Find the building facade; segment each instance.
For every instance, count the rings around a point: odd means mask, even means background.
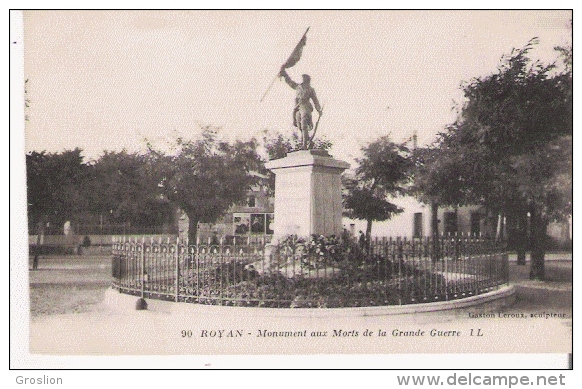
[[[236,241],[263,240],[270,241],[270,237],[273,233],[274,213],[274,197],[270,196],[266,187],[262,185],[255,185],[247,193],[245,200],[230,207],[228,211],[215,223],[199,223],[198,228],[198,236],[200,242],[212,242],[216,240],[228,242],[233,242],[236,237]],[[179,222],[179,236],[184,239],[188,234],[188,217],[182,211],[178,218]]]
[[[510,232],[505,218],[487,211],[483,206],[476,206],[448,207],[439,207],[437,212],[439,234],[443,235],[454,234],[459,234],[477,236],[506,238]],[[393,216],[390,220],[372,223],[372,236],[385,237],[397,237],[418,238],[432,235],[432,213],[430,205],[422,203],[411,197],[390,198],[389,200],[405,210],[401,213]],[[550,248],[567,249],[571,247],[572,237],[572,218],[570,217],[567,221],[550,223],[547,230]],[[349,230],[355,233],[360,230],[365,231],[366,225],[365,221],[344,218],[344,226],[349,226]]]
[[[234,239],[238,241],[269,241],[273,234],[274,212],[274,199],[265,186],[257,185],[250,189],[244,201],[234,205],[215,223],[199,223],[198,234],[201,242],[208,242],[214,239],[230,242]],[[509,232],[506,219],[500,216],[487,211],[484,207],[475,205],[458,207],[439,207],[437,216],[439,235],[458,234],[473,236],[506,238]],[[418,238],[432,236],[432,213],[430,205],[422,203],[412,197],[401,197],[389,199],[405,211],[394,216],[389,220],[380,222],[374,221],[372,227],[372,237],[397,237]],[[567,222],[551,222],[547,231],[551,247],[560,248],[570,248],[572,240],[572,217]],[[366,231],[366,221],[343,218],[343,227],[356,236],[360,231]],[[182,211],[177,218],[180,238],[186,238],[188,230],[188,218]]]

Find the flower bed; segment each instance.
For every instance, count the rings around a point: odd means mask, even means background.
[[[308,241],[291,235],[278,245],[269,259],[264,261],[257,261],[262,264],[267,263],[262,272],[255,270],[256,262],[250,265],[239,261],[234,261],[207,266],[203,270],[185,275],[183,282],[185,291],[199,295],[198,303],[237,306],[281,307],[294,308],[324,308],[393,305],[434,301],[435,297],[433,291],[446,282],[442,275],[419,269],[403,261],[397,264],[384,257],[368,255],[354,242],[350,240],[314,236]],[[289,271],[289,263],[300,264]]]

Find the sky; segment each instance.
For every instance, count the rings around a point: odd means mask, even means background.
[[[541,41],[531,55],[548,63],[558,58],[552,47],[570,42],[570,11],[432,11],[28,11],[24,13],[24,70],[30,102],[25,132],[25,151],[58,151],[80,147],[88,159],[95,159],[105,150],[144,150],[146,139],[161,148],[177,137],[193,139],[199,136],[201,126],[210,125],[220,127],[222,136],[228,139],[260,138],[265,129],[291,132],[294,91],[277,79],[263,101],[259,100],[305,31],[310,26],[301,61],[288,71],[292,78],[299,82],[303,73],[309,74],[320,101],[326,107],[317,132],[333,142],[332,155],[352,163],[362,146],[389,133],[397,142],[409,138],[416,129],[420,145],[432,142],[436,134],[455,119],[454,104],[462,101],[461,82],[494,72],[501,56],[537,37]]]

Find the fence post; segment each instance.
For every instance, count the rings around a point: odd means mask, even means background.
[[[196,265],[196,290],[197,302],[200,303],[200,268],[199,257],[200,259],[199,252],[199,237],[197,237],[196,244],[193,248],[193,252],[195,257]]]
[[[174,258],[175,260],[175,301],[178,302],[179,300],[179,278],[180,274],[179,267],[179,249],[180,251],[179,237],[177,237],[176,240],[176,245]]]
[[[145,265],[145,250],[144,252],[145,244],[145,237],[142,236],[141,250],[139,250],[141,257],[140,259],[141,263],[141,296],[136,303],[136,310],[147,310],[147,303],[144,298],[145,294],[145,282],[146,278]],[[135,242],[136,248],[140,247],[137,238]]]
[[[115,286],[118,286],[116,281],[115,280],[119,274],[117,268],[118,270],[117,263],[116,242],[116,238],[114,235],[112,238],[112,275],[114,279],[114,282],[113,280]]]
[[[223,242],[222,238],[220,238],[218,250],[218,265],[220,281],[220,305],[224,305],[224,290],[225,286],[224,284],[225,272],[228,281],[228,270],[226,266],[224,266],[223,249]],[[215,249],[216,251],[216,246]]]
[[[145,294],[146,271],[145,263],[146,265],[145,253],[144,248],[145,244],[145,239],[146,238],[142,237],[142,244],[143,245],[139,246],[139,242],[136,238],[136,244],[140,247],[141,247],[140,251],[141,255],[142,280],[141,285],[141,297],[144,298]]]
[[[399,294],[398,292],[399,298],[399,305],[403,305],[402,296],[402,282],[403,278],[402,271],[402,265],[403,255],[401,241],[401,237],[397,237],[396,240],[397,257],[398,263],[398,280],[399,278],[398,284]]]
[[[447,250],[446,244],[451,244],[451,236],[450,232],[448,238],[443,238],[444,248],[443,262],[445,263],[444,269],[445,287],[445,301],[449,301],[449,271],[448,266],[449,258],[451,258],[451,247],[449,246]],[[453,250],[454,252],[454,247]],[[448,256],[446,255],[449,254]]]

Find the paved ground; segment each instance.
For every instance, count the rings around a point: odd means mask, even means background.
[[[319,354],[466,353],[566,353],[571,351],[572,337],[572,256],[556,255],[547,263],[548,281],[541,282],[529,281],[527,277],[529,268],[510,263],[510,279],[518,294],[512,307],[484,310],[478,307],[456,311],[377,317],[337,318],[282,318],[231,314],[222,310],[218,313],[212,307],[188,305],[187,309],[172,309],[176,306],[152,303],[149,311],[136,311],[125,306],[121,310],[100,300],[116,295],[107,292],[109,261],[106,257],[84,258],[74,261],[59,259],[45,259],[39,271],[30,272],[31,292],[30,349],[31,354],[59,355],[109,355],[146,354],[151,355],[208,354]],[[286,337],[260,336],[281,331],[294,334]],[[46,305],[47,290],[52,290],[52,302]],[[490,313],[493,317],[474,317]],[[372,336],[363,336],[369,329]]]
[[[48,315],[87,312],[96,309],[103,300],[104,294],[111,282],[111,259],[107,256],[67,256],[61,257],[51,256],[41,258],[39,270],[29,272],[30,298],[30,314],[33,319],[40,316]]]

